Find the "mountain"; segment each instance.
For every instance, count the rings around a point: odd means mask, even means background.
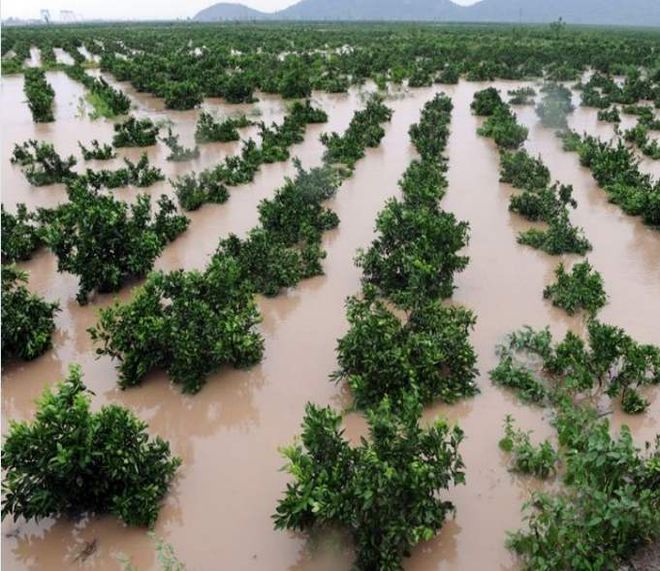
[[[449,0],[301,0],[301,1],[273,15],[279,19],[294,20],[383,20],[389,21],[408,20],[432,20],[447,21],[459,19],[463,8]]]
[[[561,18],[571,24],[619,25],[634,26],[660,26],[660,0],[483,0],[470,6],[460,6],[449,0],[301,0],[288,8],[272,13],[261,12],[240,4],[223,2],[215,4],[199,12],[193,19],[200,21],[247,20],[290,20],[313,21],[325,20],[344,21],[352,20],[387,21],[438,21],[547,23]]]
[[[237,3],[220,2],[200,11],[194,16],[194,20],[203,21],[234,20],[252,20],[263,19],[269,15],[259,11]]]
[[[545,23],[556,21],[560,16],[568,23],[579,24],[642,26],[660,26],[660,0],[484,0],[466,9],[469,14],[468,21],[485,22],[508,22]]]

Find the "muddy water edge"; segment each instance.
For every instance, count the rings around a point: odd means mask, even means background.
[[[342,220],[338,229],[325,235],[325,275],[307,281],[276,299],[260,299],[266,350],[263,362],[249,371],[222,370],[211,376],[200,394],[187,397],[169,385],[164,375],[154,375],[140,387],[119,391],[110,359],[96,360],[86,329],[95,323],[97,309],[112,302],[112,296],[100,296],[84,308],[75,303],[76,278],[56,272],[55,257],[44,251],[20,266],[30,272],[30,289],[61,304],[53,350],[31,363],[5,366],[2,383],[3,433],[10,419],[30,418],[39,392],[63,376],[70,362],[81,363],[87,385],[95,392],[94,407],[112,402],[126,405],[150,423],[150,431],[167,439],[184,463],[162,510],[155,532],[169,542],[190,570],[349,570],[351,562],[350,543],[341,535],[325,534],[308,542],[304,536],[274,531],[270,516],[287,481],[278,447],[290,443],[298,432],[306,401],[345,407],[351,398],[327,377],[336,368],[335,341],[345,332],[344,299],[359,290],[360,271],[352,264],[355,251],[372,240],[374,219],[388,197],[399,194],[396,183],[414,155],[406,130],[418,118],[421,107],[440,87],[412,90],[387,102],[395,111],[379,149],[370,149],[330,204]],[[497,447],[505,414],[512,413],[522,427],[541,439],[552,434],[543,410],[519,405],[511,395],[492,386],[486,372],[495,365],[494,347],[506,333],[525,324],[550,327],[555,335],[583,328],[579,319],[569,318],[542,299],[541,293],[560,259],[570,262],[576,257],[552,257],[516,243],[516,233],[530,224],[508,212],[509,185],[500,184],[498,154],[493,142],[475,134],[481,120],[469,114],[473,93],[487,85],[463,82],[442,88],[454,101],[449,145],[449,187],[443,206],[471,224],[468,268],[457,277],[457,289],[452,302],[472,308],[478,319],[472,338],[479,357],[481,395],[453,406],[429,406],[425,416],[446,415],[467,432],[462,449],[468,483],[445,494],[457,505],[457,513],[434,540],[418,546],[404,567],[408,570],[518,569],[515,561],[504,547],[505,531],[520,526],[520,505],[536,484],[507,472],[506,460]],[[541,154],[555,179],[573,184],[579,207],[571,216],[595,246],[587,258],[603,275],[610,300],[600,318],[623,327],[642,342],[660,343],[660,236],[610,204],[574,154],[565,153],[552,132],[540,126],[532,108],[517,108],[520,120],[529,127],[528,151]],[[2,522],[2,566],[6,570],[120,569],[115,556],[126,553],[140,571],[157,569],[152,543],[142,530],[128,529],[109,516],[78,521]],[[33,125],[22,92],[22,78],[2,79],[2,201],[12,211],[18,201],[33,206],[51,206],[67,199],[62,185],[32,189],[9,160],[13,143],[33,138],[52,141],[60,153],[78,153],[77,142],[110,141],[113,122],[86,118],[83,88],[61,72],[47,74],[56,92],[56,123]],[[253,183],[232,189],[226,205],[206,205],[191,214],[191,228],[166,248],[156,265],[159,269],[203,268],[220,238],[231,232],[242,234],[257,223],[257,202],[273,193],[294,170],[291,161],[263,166]],[[320,164],[322,147],[317,138],[322,131],[344,131],[361,98],[354,90],[347,96],[316,93],[313,99],[329,113],[329,123],[308,127],[305,142],[291,148],[306,167]],[[171,120],[184,145],[191,146],[197,112],[164,112],[162,101],[120,84],[137,105],[136,115]],[[151,162],[160,166],[168,177],[211,166],[239,149],[238,143],[204,145],[199,160],[168,164],[163,144],[146,149]],[[213,99],[204,106],[225,114],[256,113],[265,121],[281,120],[287,108],[280,99],[262,95],[257,105],[229,106]],[[629,423],[639,443],[660,431],[660,399],[654,391],[647,395],[653,404],[642,418],[614,416],[615,424]],[[608,126],[595,121],[595,111],[578,108],[571,118],[572,125],[606,135]],[[365,428],[360,416],[346,416],[347,435],[356,439]],[[122,148],[119,159],[89,167],[117,168],[123,156],[136,160],[142,151]],[[145,190],[152,196],[173,192],[165,181]],[[132,201],[139,190],[128,187],[115,192]],[[494,86],[506,91],[522,84],[500,81]],[[118,297],[129,300],[135,287],[126,287]],[[644,166],[660,177],[660,169],[650,162]]]

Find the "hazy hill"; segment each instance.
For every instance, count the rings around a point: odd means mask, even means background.
[[[450,21],[481,22],[518,22],[541,23],[553,21],[560,17],[569,23],[584,24],[641,26],[660,26],[660,0],[483,0],[471,6],[460,6],[449,0],[301,0],[296,4],[274,13],[266,13],[251,9],[241,4],[222,2],[213,5],[197,13],[193,19],[201,21],[238,20],[325,20]]]

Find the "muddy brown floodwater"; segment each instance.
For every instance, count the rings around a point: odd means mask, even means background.
[[[342,219],[339,228],[325,235],[325,275],[307,281],[276,299],[260,299],[266,348],[263,363],[247,371],[223,370],[211,376],[200,394],[188,397],[169,385],[164,375],[154,375],[140,387],[119,391],[112,361],[95,359],[86,329],[95,323],[97,309],[111,302],[113,296],[100,296],[84,308],[75,303],[76,278],[56,272],[55,258],[45,251],[21,266],[30,272],[30,289],[61,303],[53,349],[33,363],[7,365],[2,380],[3,433],[10,419],[28,419],[43,388],[63,377],[70,363],[80,363],[97,407],[109,402],[126,405],[150,423],[150,431],[167,439],[184,463],[160,514],[155,532],[169,542],[189,570],[338,571],[351,568],[350,542],[341,535],[327,533],[308,541],[303,535],[274,531],[270,517],[288,479],[278,449],[298,435],[306,401],[345,407],[351,398],[327,377],[336,368],[335,341],[345,332],[344,299],[360,289],[360,274],[353,264],[356,249],[370,244],[376,215],[388,197],[398,195],[397,181],[415,154],[406,132],[411,123],[418,120],[421,107],[440,87],[407,91],[387,102],[395,111],[380,148],[370,150],[330,204]],[[457,504],[457,514],[433,540],[418,546],[404,567],[408,570],[514,570],[519,567],[504,546],[506,531],[521,525],[520,506],[536,484],[507,472],[506,460],[497,447],[505,414],[512,413],[524,429],[534,430],[536,439],[553,435],[543,410],[518,404],[513,396],[491,385],[487,372],[495,363],[494,346],[508,332],[525,324],[550,328],[557,335],[583,326],[542,299],[541,293],[559,259],[516,244],[516,233],[530,224],[508,212],[509,186],[499,183],[498,155],[493,142],[475,134],[480,121],[469,113],[473,93],[487,85],[463,82],[443,88],[455,101],[449,144],[449,189],[442,205],[471,224],[470,265],[458,278],[453,302],[468,306],[479,316],[472,338],[479,355],[481,395],[453,406],[428,407],[427,418],[443,413],[467,432],[462,448],[468,483],[444,494]],[[520,119],[531,129],[527,149],[542,156],[555,178],[574,185],[579,207],[571,216],[594,244],[588,260],[602,273],[610,299],[601,316],[604,321],[622,326],[641,341],[660,343],[660,235],[610,204],[574,154],[564,153],[552,132],[541,127],[532,108],[517,108]],[[140,571],[157,569],[152,542],[141,529],[127,528],[111,517],[93,517],[78,521],[2,522],[2,566],[4,570],[119,569],[118,554],[128,555]],[[56,123],[33,125],[23,96],[21,77],[2,78],[2,201],[11,210],[19,202],[46,207],[67,199],[63,186],[32,188],[9,162],[12,145],[32,137],[53,141],[60,153],[77,153],[77,141],[111,140],[112,122],[87,119],[83,88],[61,72],[47,74],[56,92]],[[242,234],[257,223],[257,202],[273,193],[294,170],[292,162],[264,166],[251,184],[234,188],[226,205],[206,205],[191,215],[191,229],[166,248],[156,265],[163,269],[204,267],[219,238],[231,232]],[[345,129],[362,96],[358,91],[345,95],[315,94],[314,99],[329,113],[329,123],[308,127],[305,142],[291,148],[307,167],[320,164],[322,151],[318,136],[324,131]],[[164,112],[162,101],[119,84],[134,99],[138,115],[171,120],[184,145],[191,145],[197,112]],[[209,166],[240,149],[238,144],[203,145],[200,159],[186,163],[167,164],[164,145],[147,149],[149,158],[171,176]],[[204,106],[224,114],[257,113],[266,121],[280,120],[287,109],[280,99],[263,95],[255,105],[229,106],[215,99]],[[639,443],[660,431],[660,402],[656,390],[648,393],[653,405],[641,418],[614,416],[615,424],[629,423]],[[574,128],[611,136],[611,127],[596,121],[596,111],[578,108],[570,119]],[[346,416],[347,435],[356,439],[365,428],[360,416]],[[104,165],[118,167],[123,156],[138,158],[140,149],[120,150],[120,158]],[[145,190],[152,196],[172,191],[165,181]],[[116,192],[131,201],[138,191],[129,187]],[[505,91],[523,84],[501,81],[495,85]],[[660,177],[659,167],[645,161],[647,171]],[[129,300],[133,289],[125,287],[118,297]],[[254,129],[244,129],[243,136],[255,135]]]

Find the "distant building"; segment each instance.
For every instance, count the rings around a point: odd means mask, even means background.
[[[60,13],[60,21],[64,23],[68,23],[80,21],[78,17],[73,11],[69,10],[61,10]]]

